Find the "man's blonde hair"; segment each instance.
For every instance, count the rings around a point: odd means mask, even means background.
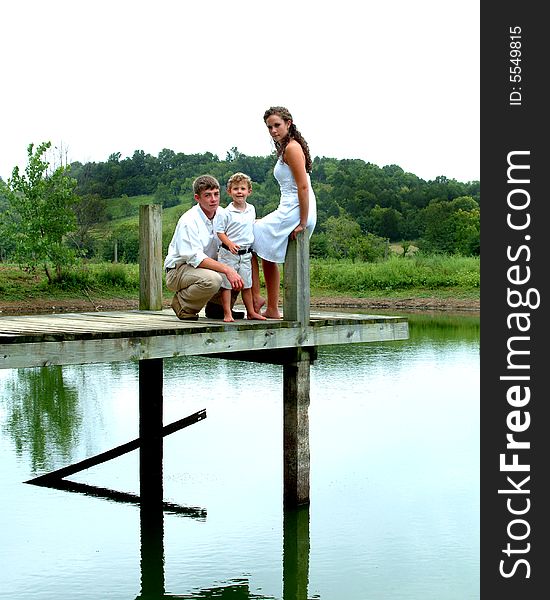
[[[240,172],[237,172],[230,177],[227,183],[227,191],[231,191],[230,190],[232,186],[243,181],[247,183],[249,190],[252,188],[252,181],[250,177],[244,173]]]

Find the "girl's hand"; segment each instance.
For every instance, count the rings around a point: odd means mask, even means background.
[[[301,232],[305,231],[306,227],[301,224],[300,224],[291,232],[290,237],[290,239],[295,240],[298,234]]]

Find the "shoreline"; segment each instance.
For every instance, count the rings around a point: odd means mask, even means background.
[[[311,298],[310,305],[312,309],[368,309],[388,311],[417,312],[446,312],[473,314],[479,314],[481,301],[472,299],[461,299],[428,297],[392,298],[358,298],[342,296],[319,296]],[[73,298],[75,299],[35,299],[23,301],[0,301],[0,316],[9,316],[77,312],[116,311],[137,310],[139,306],[139,299],[108,298],[100,299]],[[170,308],[170,301],[166,299],[163,303],[163,308]],[[237,302],[237,307],[242,303]]]

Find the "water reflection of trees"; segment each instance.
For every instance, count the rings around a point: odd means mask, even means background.
[[[15,371],[12,378],[6,383],[6,408],[7,415],[5,427],[12,439],[18,456],[29,455],[33,472],[54,467],[60,458],[66,460],[70,458],[72,449],[79,433],[82,419],[79,410],[78,391],[76,387],[65,382],[61,365],[33,369],[19,369]]]

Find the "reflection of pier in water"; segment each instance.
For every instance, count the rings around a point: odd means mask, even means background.
[[[236,579],[226,585],[199,590],[193,593],[182,595],[167,593],[165,589],[164,554],[164,520],[162,480],[154,475],[149,481],[148,473],[140,470],[140,493],[141,497],[140,512],[141,544],[141,593],[135,600],[149,600],[180,599],[196,600],[210,598],[229,598],[237,600],[272,600],[272,597],[250,593],[248,582],[245,578]],[[309,506],[303,506],[284,510],[283,517],[283,595],[282,600],[308,600],[309,554],[310,543],[309,524]]]
[[[163,509],[162,484],[163,438],[169,428],[178,429],[178,424],[163,426],[163,359],[172,357],[201,356],[281,365],[283,374],[283,425],[284,575],[284,600],[306,600],[309,545],[310,454],[309,443],[310,366],[317,357],[317,346],[328,345],[403,340],[408,338],[408,319],[401,317],[354,315],[310,315],[309,288],[309,238],[303,234],[289,244],[284,269],[284,320],[225,322],[203,318],[195,322],[179,321],[172,312],[162,310],[162,231],[160,206],[141,206],[140,211],[140,311],[0,317],[0,368],[22,368],[39,366],[139,361],[139,439],[85,461],[36,478],[33,483],[88,493],[93,491],[63,480],[64,477],[139,447],[140,453],[140,495],[142,543],[142,599],[190,597],[166,595],[164,589]],[[94,494],[120,501],[137,502],[137,497],[96,487]],[[192,597],[224,597],[212,594]],[[179,507],[181,514],[190,509]],[[247,593],[246,598],[256,597]]]

